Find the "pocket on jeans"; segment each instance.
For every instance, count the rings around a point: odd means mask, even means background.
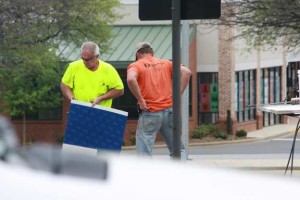
[[[143,117],[143,128],[145,132],[152,132],[157,130],[157,127],[159,123],[159,116],[145,115]]]

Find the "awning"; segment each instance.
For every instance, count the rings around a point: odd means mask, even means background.
[[[119,63],[124,63],[124,65],[118,65],[118,68],[125,68],[131,62],[135,60],[134,50],[137,43],[143,41],[149,42],[152,46],[154,50],[156,57],[167,59],[172,59],[172,25],[118,25],[113,27],[113,36],[110,43],[112,50],[108,53],[99,55],[101,59],[108,62]],[[67,61],[72,61],[80,59],[80,47],[77,47],[73,44],[61,43],[61,47],[59,49],[59,54],[66,58]],[[190,41],[196,34],[196,27],[191,25],[190,28]]]

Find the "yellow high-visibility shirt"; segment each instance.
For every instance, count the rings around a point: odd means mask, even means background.
[[[123,83],[118,73],[114,67],[110,64],[103,61],[99,60],[99,66],[96,71],[92,71],[86,68],[82,60],[78,60],[70,63],[62,79],[62,83],[70,87],[73,91],[75,99],[80,101],[87,102],[91,102],[98,97],[106,93],[111,89],[124,89]],[[109,107],[111,107],[112,103],[112,99],[108,99],[100,102],[99,105]]]

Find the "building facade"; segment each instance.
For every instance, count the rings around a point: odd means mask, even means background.
[[[298,82],[297,72],[300,68],[300,55],[296,53],[287,53],[283,47],[275,47],[270,50],[254,49],[246,51],[247,45],[242,39],[230,40],[239,31],[233,27],[201,25],[198,20],[189,20],[189,39],[188,66],[192,72],[192,76],[189,86],[189,103],[188,107],[189,113],[188,126],[190,132],[200,125],[209,123],[216,124],[226,130],[226,121],[229,115],[233,125],[232,134],[241,129],[252,131],[280,123],[286,123],[286,117],[262,112],[257,109],[257,105],[280,102],[286,99],[288,91],[293,89]],[[119,73],[124,83],[125,89],[125,95],[115,100],[113,107],[129,112],[124,141],[125,145],[131,144],[131,138],[135,131],[137,124],[137,117],[136,102],[129,90],[126,83],[126,69],[129,64],[134,61],[134,49],[137,42],[144,41],[150,42],[154,48],[155,56],[167,59],[172,59],[172,26],[170,21],[140,21],[138,17],[138,5],[134,0],[133,3],[125,4],[118,11],[125,16],[115,24],[113,30],[113,37],[111,42],[112,52],[100,56],[100,58],[114,65]],[[65,99],[60,108],[49,111],[42,111],[28,120],[27,125],[27,137],[32,141],[58,142],[62,139],[66,123],[69,103]],[[59,50],[69,61],[80,59],[80,49],[70,44],[66,44]],[[22,121],[16,118],[12,120],[21,138],[22,128]]]

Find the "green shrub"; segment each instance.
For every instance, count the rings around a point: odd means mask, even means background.
[[[135,145],[136,143],[136,139],[135,135],[131,135],[129,139],[130,143],[130,145]]]
[[[217,125],[211,124],[203,124],[199,126],[197,126],[199,127],[195,129],[192,133],[192,138],[198,138],[200,139],[210,134],[214,133],[219,130],[218,129],[216,126]]]
[[[218,131],[214,133],[214,137],[216,138],[227,139],[228,138],[228,134],[223,131]]]
[[[62,145],[64,141],[64,134],[58,133],[57,132],[54,136],[55,138],[55,142],[60,145]]]
[[[247,132],[246,131],[242,129],[243,130],[239,130],[236,132],[236,136],[239,137],[246,137],[247,136]]]
[[[128,141],[124,141],[123,139],[122,146],[127,146],[136,145],[136,138],[135,131],[131,130],[128,131],[129,136]]]
[[[135,131],[130,130],[129,132],[130,136],[129,139],[130,145],[136,145],[136,136]]]

